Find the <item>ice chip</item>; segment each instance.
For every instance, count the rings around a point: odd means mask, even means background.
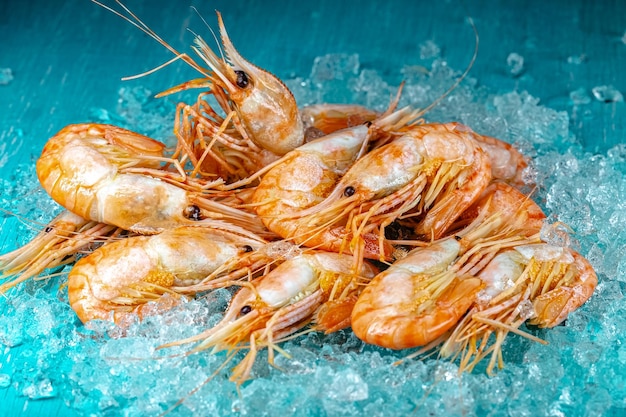
[[[517,53],[513,52],[508,55],[507,60],[507,67],[509,72],[513,77],[517,77],[521,75],[524,71],[524,58]]]
[[[571,92],[570,92],[569,96],[574,105],[581,105],[588,104],[591,102],[591,98],[587,92],[586,88],[581,87]]]
[[[9,84],[13,81],[14,77],[11,68],[0,68],[0,85],[7,85]]]
[[[331,54],[315,58],[310,77],[314,81],[319,83],[332,80],[343,80],[358,74],[360,65],[358,54]]]
[[[11,375],[4,373],[0,373],[0,389],[3,388],[8,388],[11,384]]]
[[[598,101],[606,103],[619,102],[623,102],[623,96],[621,92],[611,85],[600,85],[602,86],[597,86],[592,89],[592,92],[594,96]]]
[[[333,377],[328,387],[328,395],[333,399],[341,401],[358,401],[368,399],[368,385],[357,372],[351,369],[347,369],[336,373]]]
[[[269,257],[277,259],[281,258],[286,259],[290,259],[301,254],[302,250],[297,246],[289,242],[285,241],[275,241],[267,244],[259,250],[265,252]]]
[[[44,379],[37,380],[25,386],[22,390],[22,395],[34,400],[55,397],[57,393],[56,389],[48,378],[42,378]]]
[[[545,220],[540,231],[540,236],[541,240],[551,245],[561,247],[571,247],[571,240],[570,233],[573,231],[566,224],[559,222],[554,223],[550,223]]]
[[[426,41],[419,45],[420,53],[420,58],[424,60],[429,59],[437,58],[440,56],[441,50],[439,46],[435,42],[431,40]]]

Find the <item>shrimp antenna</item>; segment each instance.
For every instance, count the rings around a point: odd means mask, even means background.
[[[200,13],[195,6],[191,6],[191,8],[195,11],[199,18],[200,18],[211,33],[220,53],[222,60],[226,60],[221,46],[217,36],[215,32],[205,19]],[[195,37],[199,37],[199,36],[194,33]]]
[[[137,28],[159,43],[176,56],[175,57],[163,64],[153,69],[137,75],[122,78],[122,80],[129,80],[139,78],[157,71],[179,59],[184,61],[194,69],[206,76],[208,76],[205,69],[198,65],[188,54],[179,52],[159,36],[126,6],[119,0],[115,0],[116,2],[130,17],[125,15],[109,6],[102,3],[98,0],[90,0],[95,4],[116,15]]]
[[[460,84],[467,76],[472,68],[474,64],[477,57],[479,46],[479,37],[477,29],[475,23],[471,17],[466,17],[471,26],[475,36],[475,46],[474,50],[473,55],[467,67],[461,76],[457,79],[453,85],[438,98],[434,101],[421,112],[421,114],[425,114],[436,106],[444,99],[450,95]]]

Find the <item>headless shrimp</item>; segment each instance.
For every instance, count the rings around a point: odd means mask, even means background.
[[[276,344],[282,339],[299,331],[311,321],[317,309],[326,302],[346,299],[358,293],[362,287],[362,282],[374,276],[377,272],[373,266],[365,263],[358,275],[352,274],[352,256],[323,252],[305,253],[285,261],[269,273],[242,287],[233,298],[222,320],[214,327],[201,334],[188,339],[171,343],[163,347],[201,341],[191,352],[195,352],[213,347],[214,351],[236,349],[249,347],[250,351],[234,369],[231,380],[241,383],[248,379],[258,348],[269,346],[269,360],[272,364],[275,349],[280,351]],[[244,346],[247,341],[250,345]]]
[[[346,220],[339,216],[329,221],[311,221],[307,218],[299,215],[303,210],[317,212],[317,205],[330,195],[343,175],[364,151],[370,137],[404,126],[406,120],[412,118],[412,112],[406,108],[376,121],[369,128],[362,125],[338,131],[310,142],[285,155],[263,177],[252,198],[257,213],[268,228],[282,237],[306,246],[336,252],[343,252],[347,235],[344,226]],[[375,235],[364,234],[365,248],[365,256],[372,258],[388,257],[392,249],[388,244],[381,254]]]
[[[70,305],[81,321],[85,323],[93,319],[110,320],[120,323],[136,315],[142,317],[146,302],[157,300],[166,293],[176,295],[186,293],[185,289],[206,280],[206,276],[214,276],[216,271],[228,273],[233,271],[223,271],[223,265],[229,265],[231,269],[246,268],[255,262],[252,251],[260,248],[264,242],[246,238],[219,230],[200,227],[183,226],[152,236],[135,236],[105,245],[78,261],[68,275],[68,292]]]
[[[158,169],[161,163],[171,161],[163,156],[164,145],[158,142],[130,131],[112,126],[95,124],[68,125],[48,141],[37,163],[37,174],[43,187],[56,202],[83,218],[113,225],[141,234],[153,234],[172,226],[196,223],[202,220],[242,234],[250,235],[255,232],[263,234],[264,228],[253,215],[210,200],[199,193],[189,192],[175,185],[141,173],[166,174]]]
[[[5,278],[16,277],[0,285],[0,294],[19,284],[41,273],[46,269],[57,267],[72,262],[78,252],[86,249],[92,244],[101,239],[106,239],[119,230],[117,227],[88,220],[65,210],[54,219],[34,238],[24,246],[4,255],[0,256],[0,277]]]
[[[486,283],[475,275],[502,250],[528,243],[539,243],[538,229],[528,229],[527,223],[532,224],[533,216],[539,218],[543,216],[538,208],[532,208],[533,202],[511,187],[505,184],[490,187],[488,192],[476,205],[472,223],[452,236],[434,242],[427,246],[414,249],[404,258],[395,262],[385,271],[375,277],[359,296],[352,312],[352,328],[356,335],[365,342],[393,349],[400,349],[427,345],[437,340],[457,324],[474,303]],[[532,215],[522,215],[529,211]]]

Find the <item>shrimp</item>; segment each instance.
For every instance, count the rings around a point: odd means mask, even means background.
[[[432,125],[407,126],[401,136],[371,151],[353,164],[340,179],[324,200],[297,213],[277,215],[276,223],[290,216],[303,224],[325,224],[340,228],[339,236],[350,236],[349,249],[368,258],[377,252],[366,248],[373,245],[370,238],[364,240],[364,236],[376,236],[379,258],[384,259],[385,249],[384,228],[399,218],[419,216],[419,222],[413,226],[417,233],[429,239],[441,237],[453,223],[480,195],[491,180],[489,160],[482,150],[472,141],[473,133],[469,129],[457,124],[436,124]],[[266,224],[272,231],[272,226]]]
[[[159,169],[161,162],[171,162],[163,156],[164,147],[161,143],[133,132],[113,126],[97,124],[68,125],[48,141],[37,163],[37,175],[42,186],[57,203],[83,218],[113,225],[141,234],[153,234],[177,225],[210,222],[215,225],[249,236],[256,232],[263,234],[265,229],[253,214],[211,200],[201,193],[188,191],[171,183],[143,174],[168,175]]]
[[[201,351],[210,348],[214,351],[239,349],[249,347],[249,351],[241,362],[234,368],[231,380],[241,384],[248,379],[259,348],[269,347],[269,361],[273,364],[274,350],[281,351],[275,344],[288,336],[292,335],[310,323],[316,311],[327,302],[348,299],[359,292],[363,284],[378,272],[372,265],[365,262],[358,274],[352,273],[352,256],[319,251],[313,251],[301,254],[285,261],[267,274],[255,279],[249,283],[241,283],[242,287],[234,296],[222,320],[214,327],[196,336],[183,340],[170,343],[163,347],[199,342],[190,353]]]
[[[440,349],[442,356],[447,357],[461,356],[461,371],[473,369],[477,363],[490,354],[491,358],[487,366],[487,373],[491,374],[497,362],[499,368],[503,367],[501,347],[507,334],[513,332],[541,343],[546,342],[518,329],[525,322],[542,327],[553,327],[564,321],[569,314],[583,305],[592,295],[597,285],[597,276],[590,263],[574,250],[566,247],[558,247],[543,242],[531,244],[520,245],[500,253],[477,275],[485,283],[485,287],[479,294],[475,305],[449,336]],[[495,334],[495,343],[488,345],[491,334]]]
[[[201,36],[195,36],[193,49],[200,59],[200,64],[185,53],[180,53],[160,37],[125,6],[118,2],[126,14],[117,11],[97,1],[92,1],[129,22],[161,44],[176,56],[170,63],[180,58],[203,76],[185,82],[156,95],[160,97],[194,88],[209,90],[200,94],[195,105],[178,104],[174,131],[179,140],[175,156],[183,160],[189,159],[194,167],[194,175],[203,170],[205,174],[222,176],[226,181],[242,179],[301,145],[305,142],[305,123],[313,123],[313,127],[328,126],[321,129],[326,132],[352,126],[361,121],[369,121],[377,117],[377,113],[359,106],[331,105],[316,105],[300,112],[292,92],[278,77],[246,60],[235,48],[226,29],[221,14],[216,12],[221,40],[220,56],[213,51]],[[221,116],[205,99],[211,94],[226,117]],[[154,72],[149,71],[139,76]]]
[[[5,278],[17,277],[0,285],[0,294],[19,284],[41,273],[46,269],[57,267],[69,263],[75,259],[74,255],[101,239],[110,239],[119,231],[118,227],[87,220],[68,211],[64,211],[54,219],[35,237],[27,244],[9,253],[0,256],[0,277]]]
[[[414,249],[373,279],[360,295],[352,311],[352,327],[356,336],[368,343],[392,349],[400,349],[428,345],[442,337],[460,321],[486,286],[485,282],[476,274],[502,250],[520,245],[539,242],[539,219],[545,217],[538,207],[533,208],[534,203],[510,186],[503,184],[490,187],[487,192],[473,207],[473,219],[469,225],[453,235]]]
[[[267,228],[282,237],[307,246],[334,252],[344,252],[344,242],[348,237],[344,229],[345,219],[339,214],[331,221],[310,221],[305,217],[299,215],[303,210],[316,212],[318,205],[332,193],[342,176],[364,152],[369,140],[401,127],[414,116],[414,111],[405,108],[373,122],[369,127],[361,125],[341,130],[307,143],[289,153],[272,165],[262,178],[252,197],[252,202],[258,214]],[[380,251],[376,235],[363,234],[365,245],[365,256],[376,259],[381,257],[388,258],[392,250],[390,245],[384,246]]]
[[[96,319],[109,320],[121,323],[136,316],[143,317],[147,302],[159,300],[166,293],[176,296],[195,292],[187,290],[196,284],[207,281],[208,277],[217,279],[224,275],[231,277],[239,271],[239,276],[246,276],[248,267],[258,267],[258,261],[268,262],[268,258],[256,257],[256,250],[264,245],[263,241],[251,239],[223,231],[204,227],[183,226],[167,230],[158,235],[129,237],[101,247],[77,262],[68,275],[68,293],[70,306],[83,323]]]

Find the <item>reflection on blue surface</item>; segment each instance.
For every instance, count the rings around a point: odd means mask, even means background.
[[[398,367],[391,363],[407,354],[365,347],[347,331],[327,338],[313,333],[286,345],[294,359],[278,359],[282,371],[259,366],[259,378],[243,387],[239,396],[224,374],[214,379],[176,411],[177,415],[237,414],[250,415],[359,415],[364,413],[388,415],[425,411],[435,415],[619,415],[625,410],[623,333],[626,236],[622,226],[626,221],[626,151],[623,147],[625,102],[597,99],[594,88],[608,86],[625,93],[626,12],[589,2],[512,5],[507,2],[468,1],[463,8],[452,2],[317,2],[310,4],[222,1],[193,3],[211,23],[213,8],[221,9],[233,40],[244,56],[288,81],[302,102],[317,100],[357,101],[383,107],[400,80],[410,78],[405,95],[413,102],[425,106],[455,79],[449,68],[462,72],[473,54],[473,33],[463,17],[472,15],[480,34],[479,52],[469,80],[427,117],[435,121],[460,120],[478,130],[516,143],[536,158],[536,173],[541,186],[534,197],[553,217],[572,225],[582,254],[590,259],[602,279],[595,297],[560,328],[533,333],[551,342],[547,347],[511,336],[505,347],[507,367],[492,379],[477,372],[458,379],[455,366],[444,362],[415,360]],[[171,58],[160,46],[128,24],[87,1],[70,1],[60,6],[41,1],[0,6],[0,36],[7,61],[0,62],[1,68],[10,68],[13,79],[0,86],[0,158],[2,207],[33,221],[46,222],[56,208],[36,186],[33,163],[48,137],[66,124],[90,120],[124,124],[163,140],[167,137],[176,101],[192,95],[153,100],[150,95],[197,75],[178,62],[156,74],[122,84],[120,77],[148,71]],[[227,293],[213,294],[211,302],[195,301],[174,312],[134,327],[125,339],[109,339],[107,325],[91,331],[78,324],[61,291],[59,300],[53,284],[30,284],[1,304],[0,341],[4,346],[0,385],[10,374],[13,385],[5,390],[0,412],[10,416],[26,407],[24,414],[97,415],[153,415],[165,409],[208,377],[225,358],[199,355],[184,360],[156,361],[150,359],[157,344],[198,330],[227,303]],[[194,11],[170,2],[134,2],[128,5],[178,49],[187,51],[192,38],[186,28],[209,35]],[[33,233],[12,216],[2,218],[1,253],[25,242]],[[315,86],[314,58],[337,59],[333,53],[344,53],[335,63],[344,66],[344,82],[333,78]],[[419,66],[434,70],[425,77]]]

